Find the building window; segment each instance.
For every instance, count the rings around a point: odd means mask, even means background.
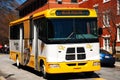
[[[111,1],[112,0],[103,0],[103,4],[104,3]]]
[[[87,0],[81,0],[84,1],[89,1]]]
[[[120,0],[117,0],[117,15],[120,15]]]
[[[117,31],[117,41],[120,41],[120,26],[118,26]]]
[[[98,4],[96,4],[93,6],[97,14],[98,14]]]
[[[13,39],[14,40],[14,39],[20,39],[20,28],[22,28],[23,29],[23,24],[18,24],[10,27],[10,39]],[[24,35],[22,34],[22,35]],[[24,36],[23,37],[24,37]]]
[[[71,0],[71,3],[77,3],[79,1],[75,0]]]
[[[104,40],[104,41],[103,45],[105,50],[109,51],[110,49],[110,38],[109,37],[105,37]]]
[[[104,27],[110,27],[110,18],[108,14],[109,13],[105,13],[103,16],[103,23]]]
[[[89,0],[79,0],[79,4],[81,4]]]

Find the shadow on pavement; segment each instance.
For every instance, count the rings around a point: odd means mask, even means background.
[[[103,64],[101,64],[101,67],[105,67],[108,68],[106,67],[111,68],[115,68],[115,65]]]
[[[21,64],[20,68],[17,69],[21,69],[29,72],[34,74],[38,76],[42,76],[42,74],[38,71],[37,71],[32,68],[27,66],[22,66]],[[16,63],[14,64],[13,65],[17,67]]]
[[[16,75],[14,74],[10,74],[5,77],[6,79],[10,77]]]
[[[47,79],[48,80],[67,80],[72,79],[70,80],[79,79],[85,79],[96,78],[100,78],[99,75],[99,74],[94,73],[89,75],[87,74],[86,76],[86,73],[70,73],[66,74],[58,74],[50,75],[50,73]],[[27,66],[21,66],[20,70],[21,69],[22,69],[26,71],[30,72],[38,76],[42,77],[42,73],[38,71],[34,70],[34,69]],[[13,64],[13,65],[17,67],[16,64]]]
[[[48,77],[48,80],[68,80],[72,79],[70,80],[79,79],[86,79],[95,78],[99,78],[98,74],[94,73],[93,74],[88,76],[88,75],[83,74],[85,73],[70,73],[68,74],[60,74],[52,75]]]

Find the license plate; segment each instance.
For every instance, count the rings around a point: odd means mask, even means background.
[[[105,56],[105,58],[111,58],[109,56]]]

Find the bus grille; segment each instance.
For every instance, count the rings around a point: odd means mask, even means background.
[[[86,61],[85,63],[72,63],[66,64],[69,66],[81,66],[86,65]]]
[[[76,47],[70,47],[72,48],[67,48],[66,55],[66,60],[78,60],[85,59],[86,58],[85,49],[83,47],[79,47],[75,48]]]

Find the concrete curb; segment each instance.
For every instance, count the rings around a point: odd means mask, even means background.
[[[0,76],[0,80],[7,80],[2,76]]]

